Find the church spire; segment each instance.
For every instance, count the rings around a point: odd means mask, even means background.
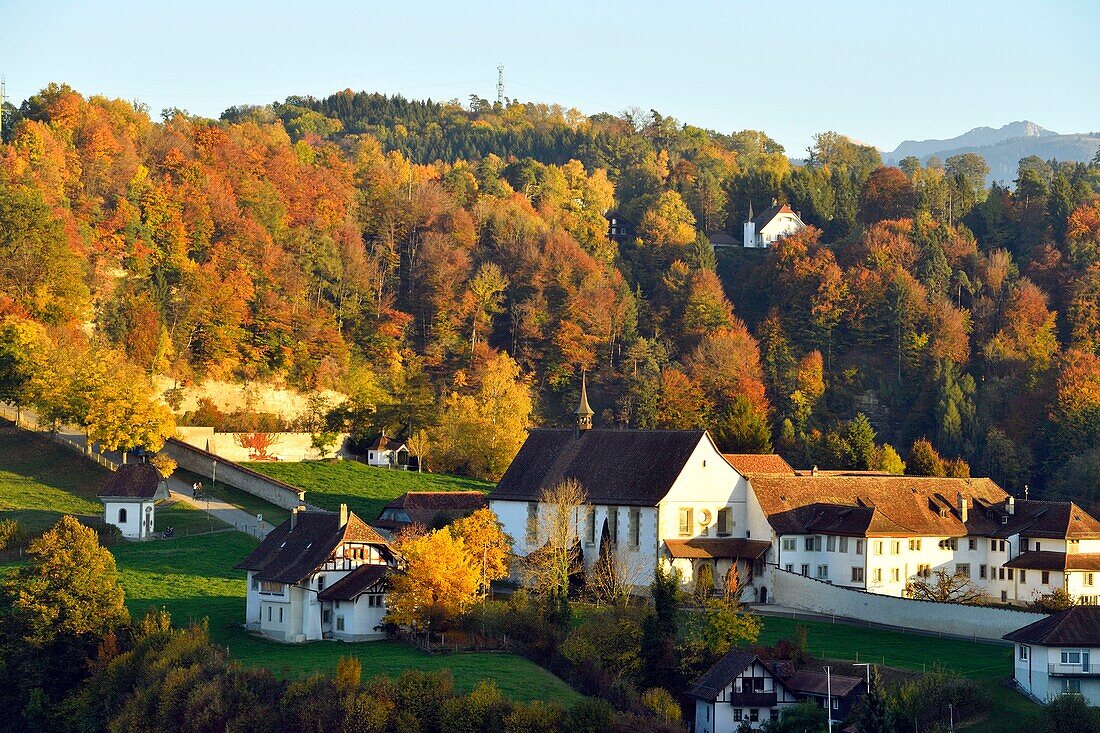
[[[751,198],[749,202],[747,222],[752,222],[754,218],[753,207],[752,209]]]
[[[592,428],[592,419],[594,412],[590,406],[588,401],[586,387],[586,373],[582,371],[582,384],[580,396],[580,402],[576,412],[578,430],[587,430]]]

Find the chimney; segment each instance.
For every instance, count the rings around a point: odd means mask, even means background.
[[[1006,500],[1006,511],[1008,515],[1014,515],[1015,504],[1015,500],[1013,496],[1008,496]]]
[[[297,523],[298,515],[302,507],[294,507],[291,511],[290,519],[291,525],[290,525],[292,530],[296,528]]]
[[[348,520],[348,509],[347,504],[341,504],[339,512],[339,526],[343,527],[347,524]]]
[[[968,520],[968,500],[963,496],[961,492],[957,492],[957,507],[960,519],[961,522],[966,523]]]

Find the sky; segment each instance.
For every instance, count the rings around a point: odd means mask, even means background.
[[[835,130],[890,151],[905,139],[947,138],[981,125],[996,127],[1024,118],[1061,133],[1100,131],[1100,45],[1094,39],[1100,23],[1100,0],[1030,2],[957,0],[754,2],[558,0],[554,2],[373,2],[190,1],[49,2],[45,0],[0,0],[0,73],[6,77],[8,98],[16,104],[51,82],[66,82],[80,92],[144,101],[154,114],[169,106],[212,118],[235,104],[265,104],[294,95],[324,96],[348,88],[440,100],[496,97],[497,66],[503,63],[506,97],[573,106],[589,114],[639,107],[719,132],[762,129],[798,158],[818,131]]]

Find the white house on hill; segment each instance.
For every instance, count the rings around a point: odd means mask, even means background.
[[[255,550],[235,567],[247,570],[246,627],[282,641],[296,642],[325,639],[356,641],[380,638],[384,635],[377,628],[386,613],[386,580],[397,559],[387,541],[342,504],[339,513],[294,509],[289,519],[274,529]]]
[[[402,442],[386,436],[384,432],[368,446],[368,465],[379,467],[396,468],[405,468],[408,463],[409,452],[407,446]]]
[[[1083,695],[1090,706],[1100,706],[1100,606],[1077,606],[1006,634],[1004,639],[1014,642],[1014,680],[1022,691],[1044,703],[1061,694],[1076,693]]]
[[[779,204],[774,199],[772,205],[758,216],[753,216],[751,202],[749,208],[748,219],[743,226],[743,246],[749,248],[766,248],[782,237],[794,233],[805,226],[798,213],[794,212],[787,204]]]
[[[123,465],[111,477],[98,497],[104,505],[104,519],[106,523],[118,527],[126,539],[144,539],[153,535],[155,524],[155,503],[168,497],[167,485],[153,465],[144,463]]]

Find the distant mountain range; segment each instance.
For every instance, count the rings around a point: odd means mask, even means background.
[[[1092,160],[1100,147],[1100,132],[1067,134],[1059,134],[1029,121],[1016,121],[998,128],[978,127],[951,139],[941,140],[904,141],[892,152],[883,152],[883,158],[887,164],[895,165],[906,156],[917,156],[924,165],[932,155],[944,160],[948,157],[964,153],[977,153],[985,159],[991,170],[987,180],[1010,183],[1015,179],[1019,160],[1033,154],[1045,160],[1056,159],[1060,161],[1086,162]]]

